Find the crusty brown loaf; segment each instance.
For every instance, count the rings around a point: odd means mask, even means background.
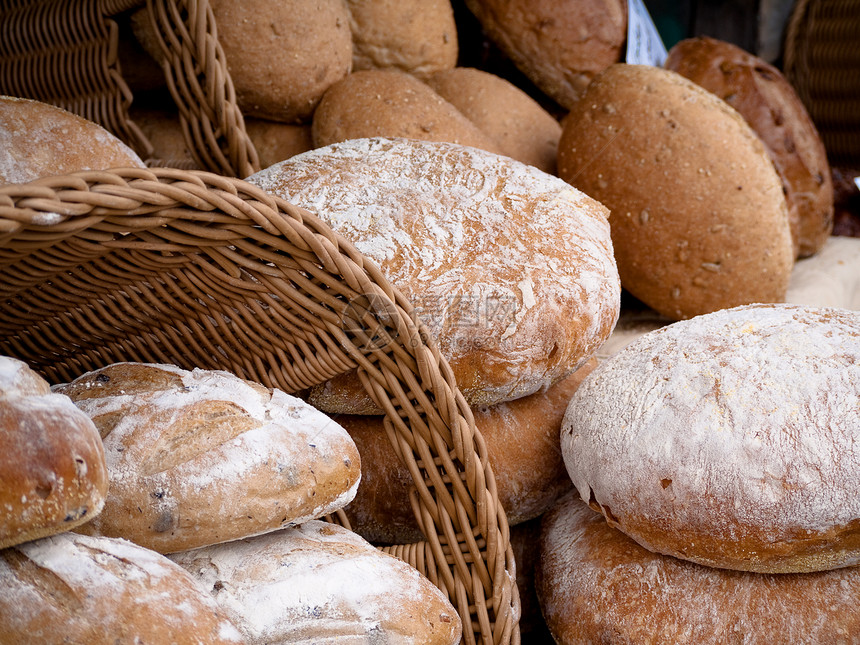
[[[515,525],[537,517],[553,505],[555,500],[572,486],[561,455],[559,440],[561,422],[570,399],[581,382],[597,363],[592,359],[569,377],[546,390],[512,401],[473,409],[475,423],[487,444],[490,463],[493,469],[500,502],[505,509],[508,522]],[[372,542],[393,544],[408,543],[424,539],[418,527],[409,500],[409,492],[413,484],[410,472],[399,460],[384,429],[381,417],[338,415],[337,419],[355,441],[362,458],[362,478],[355,499],[344,509],[354,530]]]
[[[367,70],[354,72],[328,89],[314,114],[312,129],[312,138],[315,148],[352,139],[372,137],[400,137],[429,141],[446,141],[475,147],[493,152],[502,152],[498,144],[428,86],[408,73],[392,70]]]
[[[453,68],[457,63],[458,49],[457,29],[450,0],[375,0],[371,3],[364,0],[345,0],[351,16],[350,22],[353,46],[353,70],[394,68],[420,77],[441,70]]]
[[[380,551],[354,533],[340,526],[319,521],[310,521],[299,526],[251,538],[175,554],[169,556],[195,577],[240,629],[250,645],[277,643],[324,645],[379,643],[454,645],[461,637],[461,621],[455,610],[438,588],[411,566]]]
[[[752,54],[731,43],[704,36],[681,41],[672,47],[665,62],[665,67],[682,75],[723,99],[740,113],[764,143],[782,180],[788,205],[796,251],[800,257],[807,257],[817,252],[829,237],[833,227],[834,196],[830,170],[824,145],[807,111],[791,85],[778,69]]]
[[[593,80],[583,97],[564,120],[558,160],[559,176],[609,207],[612,236],[622,285],[641,301],[669,318],[679,319],[752,302],[780,302],[784,297],[794,260],[787,208],[778,174],[762,143],[741,116],[723,101],[677,73],[651,66],[619,64],[610,67]]]
[[[122,167],[144,167],[144,163],[135,152],[115,136],[99,125],[65,110],[42,102],[29,99],[0,96],[0,184],[25,183],[42,177],[64,175],[83,170],[97,170]]]
[[[536,572],[536,587],[544,617],[558,645],[589,643],[634,643],[638,645],[725,645],[732,643],[763,645],[803,643],[807,645],[860,644],[860,568],[855,567],[820,573],[765,575],[716,569],[649,552],[606,523],[602,515],[592,511],[573,493],[544,516],[539,548],[540,558]]]
[[[240,2],[229,0],[210,0],[209,4],[217,25],[218,37],[236,93],[236,100],[243,114],[287,123],[309,122],[320,98],[330,85],[348,74],[352,67],[352,41],[349,22],[349,13],[343,0],[247,0]],[[160,61],[161,55],[146,9],[140,9],[131,17],[134,35],[150,55]]]
[[[0,645],[75,643],[91,645],[114,645],[118,643],[171,643],[177,645],[235,645],[245,642],[236,628],[197,582],[180,567],[161,555],[120,539],[87,536],[68,532],[0,551]]]
[[[524,163],[533,165],[550,174],[555,174],[558,143],[561,133],[561,126],[558,121],[522,90],[503,78],[475,68],[460,67],[431,74],[425,81],[443,98],[455,107],[484,133],[497,143],[502,153]]]
[[[860,564],[860,451],[855,450],[860,441],[860,311],[787,305],[749,305],[680,321],[644,335],[599,365],[573,395],[562,426],[561,445],[567,469],[582,498],[606,516],[609,522],[650,550],[710,566],[767,573],[807,572]]]
[[[124,538],[166,554],[265,532],[331,513],[353,499],[360,475],[360,460],[354,444],[340,426],[302,401],[277,390],[272,391],[223,371],[196,370],[188,371],[164,364],[118,363],[84,375],[56,389],[69,395],[93,420],[103,436],[110,477],[110,490],[103,513],[80,531]]]
[[[8,357],[0,357],[0,493],[0,549],[68,530],[92,519],[102,510],[108,490],[108,476],[104,450],[98,432],[90,419],[76,408],[66,396],[51,393],[48,383],[21,361]]]
[[[479,20],[485,32],[496,44],[536,86],[566,109],[570,109],[580,97],[593,76],[608,66],[621,60],[627,31],[627,4],[625,0],[466,0],[466,5]]]
[[[533,167],[484,151],[450,143],[378,138],[353,140],[310,151],[253,175],[248,181],[318,214],[376,264],[414,306],[450,364],[462,393],[471,405],[489,405],[534,393],[564,378],[584,363],[605,340],[617,319],[620,289],[603,206],[564,182]],[[334,413],[350,413],[350,409],[326,409]]]

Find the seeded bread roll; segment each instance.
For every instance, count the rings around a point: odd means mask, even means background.
[[[316,213],[378,265],[383,273],[412,303],[449,362],[461,392],[471,405],[490,405],[544,390],[582,366],[607,337],[618,316],[620,288],[603,206],[557,178],[503,156],[451,143],[379,138],[353,140],[304,153],[251,176],[249,182]],[[351,413],[352,407],[346,405],[329,413]]]
[[[564,121],[558,159],[560,176],[608,207],[614,247],[622,284],[632,295],[665,316],[676,320],[752,302],[782,302],[795,259],[782,183],[764,146],[744,119],[725,102],[677,73],[652,66],[617,64],[597,76]]]
[[[561,125],[531,97],[510,82],[496,75],[473,68],[458,67],[433,74],[425,80],[441,97],[453,105],[483,132],[496,142],[503,154],[552,174],[556,172],[556,159],[561,129]]]
[[[580,97],[592,78],[608,66],[621,60],[627,32],[627,4],[625,0],[466,0],[466,5],[478,19],[487,35],[535,85],[564,108],[570,109]]]
[[[457,28],[450,0],[376,0],[369,2],[362,0],[346,0],[351,19],[350,23],[353,43],[353,70],[394,68],[421,77],[434,72],[452,68],[456,65],[458,54]]]
[[[122,167],[144,167],[144,163],[137,154],[118,138],[99,125],[58,107],[30,99],[0,96],[0,185],[29,182],[42,177],[62,175],[84,170],[98,170]]]
[[[66,394],[95,421],[104,441],[110,478],[110,491],[103,513],[80,531],[127,539],[166,554],[262,533],[329,514],[353,499],[360,475],[360,461],[354,443],[338,424],[300,400],[277,390],[272,391],[223,371],[201,370],[186,371],[173,366],[136,363],[119,363],[89,373],[55,389]]]
[[[455,108],[418,79],[404,72],[389,70],[366,70],[353,73],[330,88],[323,97],[314,115],[312,127],[312,139],[315,147],[321,147],[351,139],[374,137],[399,137],[428,141],[445,141],[474,147],[493,152],[501,152],[500,146]]]
[[[237,645],[245,642],[239,632],[201,586],[185,571],[164,556],[121,539],[87,536],[67,532],[0,551],[0,625],[0,645],[40,645],[66,643],[85,643],[89,645],[114,645],[118,643],[169,643],[179,645]]]
[[[750,125],[765,145],[782,180],[788,206],[796,252],[801,258],[813,255],[823,246],[833,230],[834,196],[830,169],[825,148],[815,126],[795,90],[777,68],[731,43],[704,36],[681,41],[672,47],[665,62],[665,67],[682,75],[728,102]]]
[[[0,549],[68,530],[89,521],[102,510],[108,490],[108,476],[104,450],[98,432],[90,419],[73,405],[67,396],[51,393],[48,383],[25,363],[10,357],[0,357],[0,453]]]
[[[573,494],[544,516],[536,574],[536,587],[543,614],[556,643],[566,645],[585,643],[635,643],[639,645],[685,644],[716,645],[735,643],[754,645],[801,643],[808,645],[856,645],[860,640],[860,568],[854,567],[819,573],[767,575],[716,569],[649,552],[606,523],[602,515],[592,511]]]
[[[563,423],[561,442],[566,467],[583,500],[606,516],[608,522],[650,550],[710,566],[766,573],[810,572],[860,564],[860,451],[855,450],[860,441],[860,311],[785,305],[748,305],[674,323],[639,338],[599,365],[573,395]]]
[[[459,616],[440,590],[411,566],[380,551],[354,533],[340,526],[318,521],[310,521],[299,526],[256,537],[171,555],[172,559],[194,576],[238,627],[250,645],[304,644],[308,645],[382,643],[452,645],[459,642],[462,630]]]

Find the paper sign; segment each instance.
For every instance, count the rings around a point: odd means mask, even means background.
[[[642,0],[628,0],[628,25],[626,63],[633,64],[642,64],[662,67],[667,56],[667,51],[655,26]]]

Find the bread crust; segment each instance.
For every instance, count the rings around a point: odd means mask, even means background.
[[[734,44],[702,36],[681,41],[672,47],[665,62],[665,67],[682,75],[723,99],[743,116],[765,145],[782,180],[788,206],[796,255],[809,258],[823,246],[833,230],[834,195],[830,169],[824,145],[813,122],[793,87],[777,68]]]

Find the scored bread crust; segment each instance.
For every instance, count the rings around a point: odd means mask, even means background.
[[[819,573],[789,574],[756,574],[707,567],[650,552],[607,524],[603,516],[590,510],[574,492],[544,516],[538,549],[540,554],[535,575],[537,593],[547,626],[559,644],[603,642],[655,645],[666,643],[696,643],[700,645],[802,643],[809,645],[856,644],[860,633],[860,568],[854,567]]]
[[[382,273],[410,300],[452,367],[459,388],[470,405],[491,405],[542,390],[573,372],[591,356],[611,332],[620,308],[620,289],[604,207],[557,178],[506,157],[452,143],[376,138],[353,140],[304,153],[253,175],[248,181],[318,215],[380,267]],[[355,408],[325,409],[329,413],[350,413]]]
[[[266,532],[331,513],[353,499],[360,476],[360,458],[352,440],[338,424],[299,399],[241,379],[228,372],[196,369],[190,372],[170,365],[119,363],[89,373],[54,389],[67,394],[95,423],[103,437],[110,478],[110,491],[102,514],[79,531],[124,538],[166,554]]]
[[[24,362],[8,357],[0,357],[0,452],[0,549],[68,530],[91,520],[103,509],[108,489],[108,474],[102,442],[92,421],[72,404],[66,396],[51,393],[49,384]]]
[[[860,435],[860,313],[845,310],[785,305],[753,305],[717,312],[667,326],[644,335],[607,359],[588,377],[572,398],[562,426],[561,444],[567,469],[582,498],[645,548],[710,566],[769,573],[805,572],[860,564],[860,453],[856,450]]]

